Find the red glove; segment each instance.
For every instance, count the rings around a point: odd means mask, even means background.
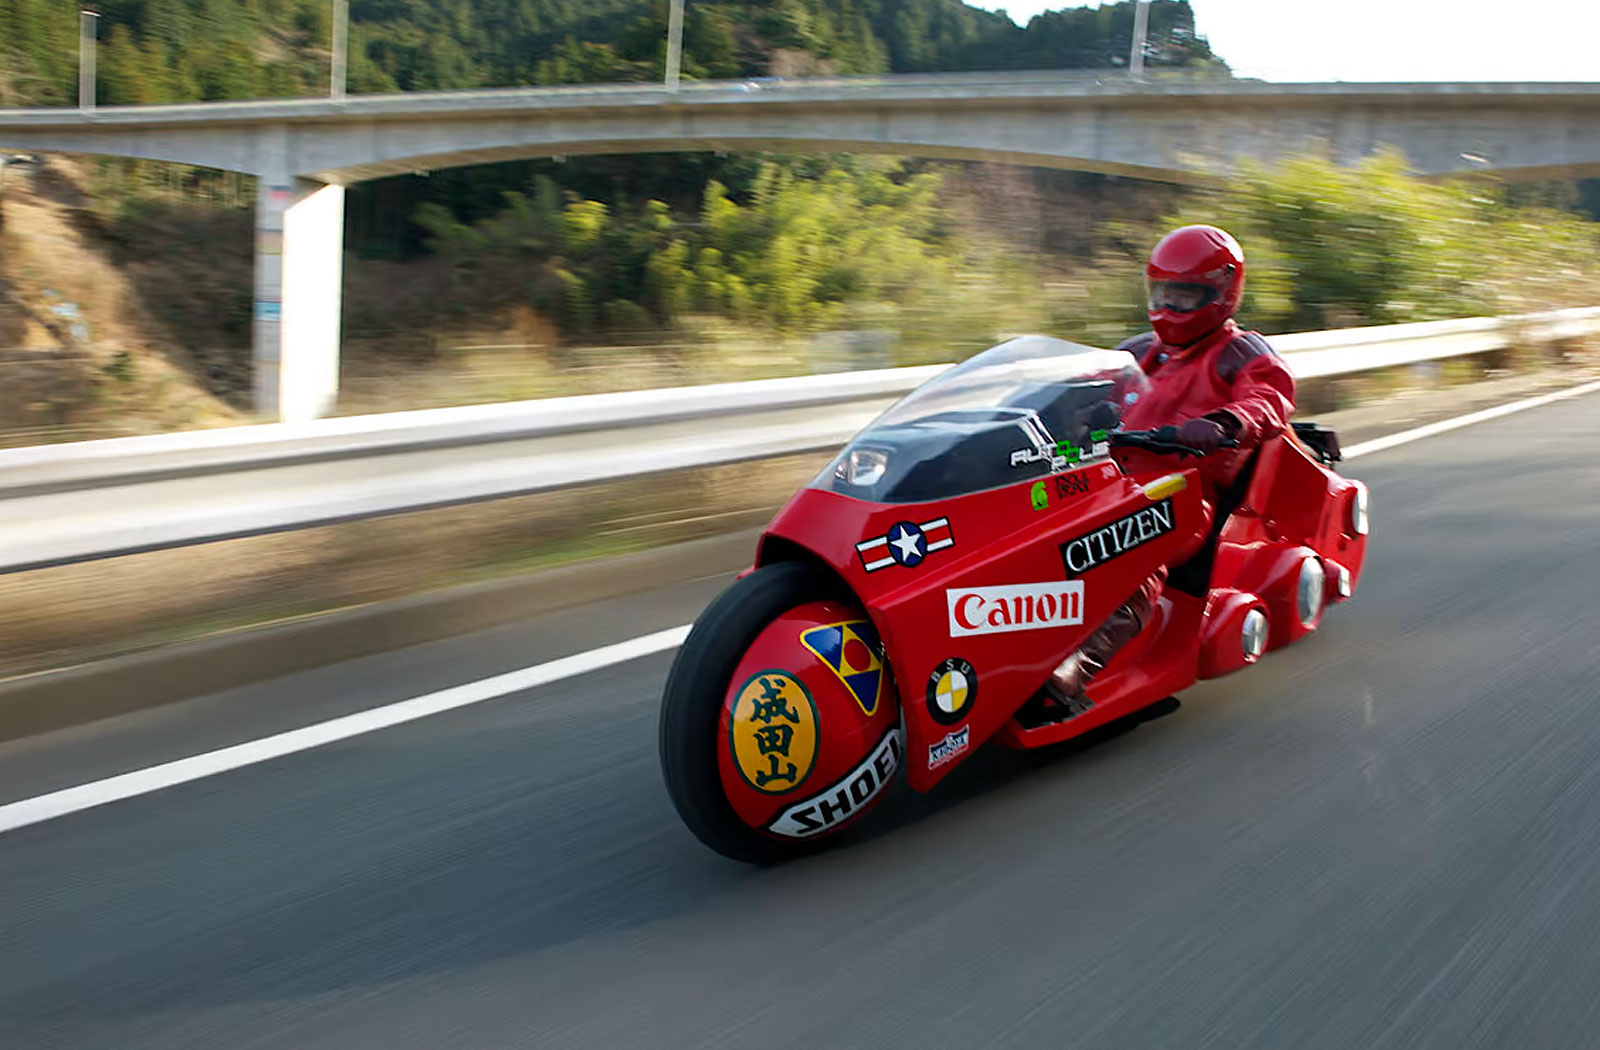
[[[1221,425],[1211,419],[1197,418],[1185,421],[1178,427],[1176,438],[1178,443],[1206,453],[1215,452],[1229,436]]]

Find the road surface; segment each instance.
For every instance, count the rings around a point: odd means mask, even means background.
[[[1061,1047],[1197,1050],[1592,1046],[1600,1024],[1600,690],[1595,593],[1600,545],[1600,398],[1588,396],[1372,455],[1348,466],[1372,486],[1374,534],[1368,573],[1353,604],[1332,611],[1320,635],[1236,676],[1190,689],[1177,713],[1117,737],[1043,757],[983,751],[932,797],[898,792],[849,846],[778,870],[748,869],[713,856],[683,830],[664,795],[655,763],[655,707],[670,656],[658,656],[0,835],[0,1044],[9,1050],[586,1048]],[[708,580],[0,747],[0,804],[685,623],[725,581]]]

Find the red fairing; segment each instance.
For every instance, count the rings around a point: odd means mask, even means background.
[[[907,780],[924,792],[1011,719],[1018,706],[1041,686],[1054,666],[1164,564],[1183,560],[1197,549],[1211,523],[1197,483],[1154,501],[1111,461],[1078,467],[1046,511],[1032,510],[1029,483],[957,497],[935,504],[879,505],[812,488],[801,492],[768,527],[761,558],[771,538],[783,538],[808,550],[838,570],[867,608],[890,656],[905,715]],[[912,524],[929,539],[926,558],[913,568],[894,563],[879,539],[895,536],[901,522]],[[1118,705],[1074,721],[1068,736],[1128,711]],[[957,677],[969,680],[971,694],[955,704],[939,695]],[[1114,526],[1122,535],[1106,536],[1102,530]]]
[[[1118,348],[1136,352],[1150,380],[1152,391],[1125,409],[1123,426],[1133,429],[1161,426],[1189,419],[1226,414],[1240,448],[1235,451],[1208,456],[1200,471],[1213,491],[1232,482],[1250,452],[1287,429],[1294,410],[1295,380],[1284,362],[1259,334],[1242,332],[1230,320],[1211,336],[1187,349],[1169,347],[1151,334],[1131,339]]]
[[[1293,614],[1293,581],[1304,554],[1314,552],[1328,572],[1329,602],[1343,600],[1336,590],[1339,571],[1347,572],[1350,591],[1358,584],[1365,558],[1366,535],[1356,530],[1354,508],[1362,483],[1337,476],[1319,466],[1295,439],[1285,437],[1262,448],[1251,487],[1221,533],[1212,579],[1212,587],[1233,587],[1262,596],[1270,607],[1271,634],[1268,649],[1276,649],[1308,633]]]

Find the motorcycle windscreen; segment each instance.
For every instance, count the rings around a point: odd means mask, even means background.
[[[998,345],[937,376],[894,405],[858,435],[814,481],[811,486],[876,503],[922,503],[982,491],[1053,473],[1062,458],[1086,454],[1120,420],[1123,409],[1149,393],[1149,382],[1133,355],[1124,351],[1102,350],[1047,337],[1029,335]]]

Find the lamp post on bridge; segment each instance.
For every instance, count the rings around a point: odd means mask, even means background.
[[[337,100],[345,98],[347,81],[348,19],[348,0],[334,0],[333,9],[332,42],[332,52],[330,78],[330,98]]]
[[[1143,76],[1146,44],[1150,9],[1150,0],[1139,0],[1136,10],[1131,54],[1129,67],[1131,79],[1142,80]]]
[[[685,0],[671,0],[669,18],[665,76],[665,89],[670,92],[675,92],[679,89]]]
[[[96,50],[97,28],[99,13],[91,10],[80,9],[80,109],[85,112],[93,112],[96,104],[95,92],[96,86]]]

